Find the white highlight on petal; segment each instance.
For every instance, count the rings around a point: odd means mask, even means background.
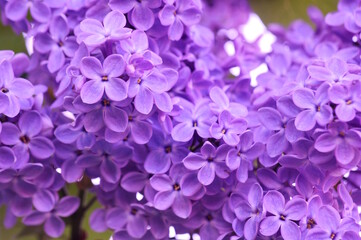
[[[25,45],[29,55],[32,55],[34,51],[34,36],[32,36],[28,37],[27,34],[24,33],[23,36],[25,39]]]
[[[268,71],[268,68],[266,64],[264,63],[261,64],[256,68],[250,71],[250,74],[249,72],[251,79],[251,86],[256,87],[258,85],[257,78],[259,75]]]
[[[138,192],[136,194],[136,198],[139,202],[140,201],[144,198],[144,195]]]
[[[251,13],[247,22],[245,25],[240,26],[240,31],[244,36],[245,39],[249,42],[253,42],[263,34],[265,33],[266,29],[266,28],[262,21],[257,14],[253,13]]]
[[[96,186],[99,185],[100,185],[100,181],[101,181],[100,177],[92,179],[91,180],[92,184]]]
[[[196,233],[195,232],[192,236],[193,240],[201,240],[200,235]]]
[[[229,69],[230,73],[234,76],[236,76],[236,77],[240,75],[241,70],[240,67],[233,67]]]
[[[190,234],[186,233],[184,234],[177,234],[176,237],[177,240],[190,240],[191,238]]]
[[[343,177],[346,178],[348,178],[350,174],[350,172],[346,172],[348,173],[345,173]]]
[[[359,214],[361,214],[361,206],[358,206],[357,209]]]
[[[74,121],[75,119],[75,115],[69,111],[63,111],[62,114],[69,119]]]
[[[56,168],[56,173],[57,171],[60,175],[62,171],[61,172],[61,168]]]
[[[263,34],[263,35],[260,39],[258,43],[258,47],[259,46],[262,53],[268,53],[272,51],[272,44],[276,41],[276,37],[270,32],[267,31],[267,32]]]
[[[296,185],[295,181],[294,183],[291,184],[294,188]]]
[[[170,226],[169,229],[169,238],[175,238],[176,234],[175,229],[173,226]]]
[[[224,44],[224,48],[226,52],[228,55],[229,56],[234,56],[236,52],[234,44],[232,41],[228,41]]]

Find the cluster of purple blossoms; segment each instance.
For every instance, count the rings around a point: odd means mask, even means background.
[[[298,19],[287,28],[273,23],[266,31],[276,38],[269,52],[261,49],[262,36],[251,42],[243,30],[250,18],[255,15],[244,0],[209,1],[193,0],[83,0],[79,1],[51,0],[0,0],[2,23],[11,26],[16,33],[23,33],[28,47],[29,55],[0,50],[0,205],[6,205],[5,227],[12,228],[20,218],[25,226],[42,226],[49,237],[58,238],[64,234],[66,224],[70,224],[72,240],[87,239],[81,224],[87,210],[97,201],[100,206],[91,213],[88,223],[95,232],[111,231],[113,240],[176,238],[180,235],[208,240],[263,239],[307,240],[317,239],[346,240],[360,239],[361,207],[361,35],[361,2],[357,0],[340,0],[338,11],[325,16],[316,8],[308,8],[313,27]],[[255,75],[262,65],[266,70]]]

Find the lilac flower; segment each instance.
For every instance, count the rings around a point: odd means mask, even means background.
[[[40,1],[16,0],[10,0],[6,5],[5,9],[5,13],[8,18],[13,21],[18,21],[22,20],[27,17],[26,16],[28,12],[29,7],[30,8],[30,12],[32,17],[37,21],[43,23],[49,20],[51,16],[51,11],[49,7],[46,3]]]
[[[317,90],[315,95],[311,90],[305,89],[299,89],[294,92],[292,96],[294,101],[295,105],[306,110],[304,110],[298,114],[295,120],[295,125],[298,130],[304,131],[308,131],[315,127],[317,121],[320,126],[324,126],[330,122],[333,118],[332,109],[328,104],[328,99],[327,92],[329,88],[329,84],[325,83],[320,86]]]
[[[45,212],[37,211],[35,210],[28,215],[23,219],[23,223],[28,226],[35,226],[40,225],[44,223],[44,229],[47,234],[51,237],[56,238],[60,237],[63,233],[65,229],[65,224],[61,217],[68,217],[74,213],[78,209],[80,202],[78,198],[68,196],[61,199],[49,210],[53,211]]]
[[[333,207],[329,206],[323,206],[319,208],[316,221],[318,226],[309,231],[306,237],[307,240],[312,239],[343,239],[343,234],[347,231],[351,231],[358,232],[359,227],[355,221],[351,218],[345,218],[341,220],[339,214]]]
[[[321,81],[326,81],[332,83],[336,82],[340,82],[349,80],[353,80],[354,76],[353,75],[348,73],[348,66],[346,62],[338,58],[332,58],[327,61],[326,60],[325,66],[316,66],[312,65],[307,68],[309,74],[313,79]]]
[[[263,197],[263,191],[260,185],[256,183],[250,189],[247,196],[247,200],[240,202],[236,209],[235,208],[235,213],[237,217],[240,221],[245,221],[244,230],[244,237],[248,240],[255,239],[258,231],[259,225],[263,217],[262,201]]]
[[[124,60],[122,56],[117,54],[114,54],[107,57],[104,61],[102,65],[98,59],[94,57],[86,57],[82,59],[80,68],[83,75],[89,79],[83,86],[80,93],[83,102],[87,104],[93,104],[100,101],[103,96],[105,91],[110,100],[116,101],[120,101],[124,100],[127,96],[128,87],[125,81],[118,77],[122,75],[124,71],[125,67]]]
[[[114,10],[121,11],[119,12],[125,13],[132,12],[128,15],[131,17],[131,22],[136,28],[140,30],[145,31],[152,27],[154,23],[154,14],[151,9],[155,9],[161,6],[161,0],[144,0],[140,1],[132,0],[127,1],[117,0],[109,0],[109,6]]]
[[[345,123],[339,122],[337,123],[329,124],[328,131],[322,134],[316,139],[315,144],[315,149],[323,153],[334,152],[336,158],[339,163],[345,165],[349,164],[354,159],[357,154],[356,149],[360,147],[360,136],[358,131],[352,129],[348,130],[348,126]]]
[[[193,195],[202,190],[202,185],[196,182],[194,182],[195,178],[195,174],[190,173],[185,175],[185,172],[182,166],[178,164],[173,166],[170,172],[169,176],[164,174],[155,175],[150,179],[150,183],[153,188],[158,191],[154,199],[154,207],[160,210],[165,210],[171,207],[174,214],[181,218],[187,218],[191,214],[192,208],[192,204],[189,198]]]
[[[224,161],[229,150],[229,148],[226,144],[222,145],[216,149],[211,143],[207,141],[202,147],[200,153],[189,153],[188,156],[183,159],[184,166],[190,170],[198,170],[198,174],[197,176],[200,183],[206,186],[211,184],[214,180],[216,175],[221,178],[226,178],[228,175],[227,168]]]
[[[83,40],[86,45],[91,46],[98,46],[104,43],[108,40],[118,40],[125,39],[129,37],[131,33],[131,29],[125,27],[126,23],[126,19],[124,15],[117,11],[112,11],[104,17],[103,23],[95,19],[87,19],[83,20],[80,24],[80,28],[82,32],[80,36],[77,37]]]
[[[240,137],[240,142],[235,149],[231,149],[228,153],[226,157],[226,165],[232,170],[237,170],[236,176],[239,182],[245,182],[248,178],[248,172],[253,160],[262,154],[264,150],[264,145],[260,143],[253,143],[253,135],[251,131],[245,131]]]
[[[171,165],[172,164],[180,163],[187,154],[188,150],[184,144],[180,144],[173,141],[173,139],[169,136],[165,136],[162,132],[158,131],[154,131],[151,139],[148,144],[150,151],[144,163],[144,167],[147,172],[152,174],[156,174],[163,173],[167,172]]]
[[[0,112],[4,113],[7,117],[15,117],[19,112],[21,108],[21,100],[24,99],[29,98],[33,95],[34,91],[33,85],[28,81],[24,79],[20,78],[14,78],[14,74],[13,69],[9,61],[6,60],[0,63],[0,70],[1,74],[0,79],[0,102],[1,100],[0,108]]]
[[[42,121],[41,117],[39,113],[35,111],[30,111],[25,113],[20,117],[19,122],[17,126],[11,123],[4,123],[2,131],[0,136],[1,138],[1,142],[4,144],[12,147],[18,162],[24,163],[28,162],[29,158],[29,150],[31,155],[39,159],[44,159],[48,158],[53,155],[55,151],[53,143],[47,138],[40,135],[42,128]]]
[[[193,5],[191,0],[180,0],[176,2],[176,6],[166,4],[163,9],[159,13],[159,19],[162,25],[169,26],[168,32],[168,36],[170,40],[177,41],[182,37],[184,30],[184,25],[189,26],[197,24],[201,18],[201,12],[198,8]]]
[[[152,109],[154,104],[162,111],[166,112],[170,112],[173,108],[173,104],[170,97],[166,92],[168,88],[168,82],[166,76],[162,74],[159,70],[156,69],[141,77],[137,78],[130,78],[129,83],[129,91],[128,93],[129,97],[134,97],[134,103],[135,107],[140,113],[145,114],[149,114]]]
[[[236,146],[239,142],[239,135],[243,133],[247,128],[247,122],[244,120],[240,118],[233,118],[231,114],[227,111],[225,111],[220,114],[218,119],[218,123],[213,123],[210,129],[210,132],[213,138],[218,139],[223,139],[225,143],[231,146]]]
[[[360,92],[361,90],[359,81],[355,84],[352,84],[348,87],[341,85],[336,85],[332,86],[329,90],[329,95],[331,102],[337,104],[336,109],[335,107],[335,112],[339,120],[346,122],[350,121],[354,119],[356,115],[356,111],[361,111],[361,103]]]
[[[301,234],[299,229],[296,223],[291,220],[297,221],[301,219],[305,216],[307,208],[307,204],[304,200],[299,198],[295,198],[291,200],[285,204],[285,199],[282,194],[277,191],[272,190],[267,193],[264,197],[263,206],[265,210],[273,215],[267,217],[261,222],[260,227],[260,233],[266,236],[270,236],[274,234],[281,228],[281,234],[283,238],[288,239],[301,239]]]
[[[175,120],[180,123],[173,128],[172,132],[172,136],[175,141],[188,142],[193,136],[195,130],[198,135],[204,138],[210,137],[209,129],[214,119],[212,114],[207,107],[208,100],[198,100],[195,105],[188,106],[181,112],[179,116],[175,117]]]

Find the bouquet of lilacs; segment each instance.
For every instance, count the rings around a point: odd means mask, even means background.
[[[112,240],[145,239],[167,239],[185,237],[204,240],[219,239],[335,239],[351,240],[360,239],[361,167],[361,71],[360,62],[361,2],[357,0],[340,0],[337,11],[324,16],[317,8],[308,8],[314,28],[299,19],[286,28],[274,23],[268,27],[267,33],[277,37],[269,52],[261,50],[262,35],[250,42],[242,29],[254,14],[244,0],[205,1],[197,0],[42,0],[0,0],[2,23],[11,26],[16,33],[23,33],[28,49],[28,54],[0,50],[0,203],[6,206],[4,226],[11,229],[20,218],[24,226],[41,226],[49,237],[75,240],[90,239],[92,234],[83,230],[85,220],[95,232],[112,231]],[[89,219],[84,219],[88,211],[92,211]],[[255,76],[256,69],[265,70]]]

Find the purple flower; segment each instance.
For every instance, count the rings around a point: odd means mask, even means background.
[[[127,83],[122,79],[118,77],[122,75],[124,71],[125,67],[124,60],[122,56],[117,54],[109,55],[104,61],[102,66],[101,62],[97,58],[93,57],[86,57],[82,59],[80,67],[82,74],[89,79],[83,86],[80,93],[81,98],[84,103],[89,104],[93,104],[99,102],[103,96],[105,92],[109,99],[115,101],[122,101],[127,97],[128,87]]]
[[[33,211],[23,219],[23,223],[28,226],[35,226],[40,225],[44,223],[44,229],[47,234],[51,237],[56,238],[60,237],[63,233],[65,229],[65,224],[61,217],[68,217],[74,213],[78,209],[80,202],[78,198],[68,196],[61,199],[55,204],[51,208],[49,212],[48,211],[44,212],[35,210]],[[45,202],[43,197],[42,202],[43,203]]]
[[[197,134],[203,138],[207,138],[211,136],[209,132],[209,128],[214,120],[214,115],[210,111],[207,106],[208,100],[204,99],[205,100],[198,100],[195,105],[185,106],[184,107],[183,111],[181,111],[179,116],[175,117],[175,120],[180,123],[173,128],[172,132],[172,136],[175,141],[186,142],[193,138],[194,132],[195,130]]]
[[[29,98],[33,95],[34,91],[33,85],[28,81],[22,78],[14,78],[14,74],[13,69],[9,61],[6,60],[0,63],[0,73],[1,71],[0,80],[0,112],[4,113],[7,117],[14,117],[20,112],[21,106],[21,100]]]
[[[359,227],[355,220],[347,217],[341,220],[339,213],[331,206],[324,206],[320,207],[316,216],[317,227],[314,228],[309,231],[306,237],[307,240],[314,239],[344,239],[343,234],[348,231],[353,231],[357,233],[359,232]]]
[[[169,135],[165,136],[160,130],[154,131],[151,139],[148,144],[150,151],[144,163],[144,167],[147,172],[152,174],[156,174],[163,173],[167,172],[172,164],[176,164],[181,162],[182,160],[187,154],[189,150],[187,148],[184,144],[177,143],[173,141],[173,140]]]
[[[191,214],[192,208],[192,204],[189,198],[193,195],[198,194],[196,193],[203,190],[203,189],[201,184],[197,183],[196,179],[196,175],[191,173],[187,174],[186,173],[181,165],[178,164],[173,166],[170,171],[169,176],[165,174],[155,175],[150,179],[150,183],[153,188],[158,191],[154,198],[154,208],[161,210],[165,210],[171,207],[174,214],[181,218],[187,218]]]
[[[216,149],[209,141],[205,142],[200,151],[200,153],[189,153],[188,156],[183,159],[184,166],[190,170],[198,170],[198,174],[197,176],[200,183],[206,186],[211,184],[214,180],[216,175],[221,178],[226,178],[229,174],[225,163],[225,159],[227,154],[229,150],[229,146],[225,144],[222,145]]]
[[[182,37],[184,30],[184,25],[189,26],[197,24],[201,18],[201,12],[198,8],[193,5],[191,0],[180,0],[176,2],[176,6],[166,4],[163,9],[159,13],[159,19],[162,25],[169,26],[168,32],[168,36],[170,40],[177,41]]]
[[[247,128],[247,122],[244,120],[240,118],[233,118],[230,112],[227,111],[223,111],[219,116],[218,121],[218,123],[213,123],[210,129],[210,132],[213,138],[218,139],[223,139],[225,143],[231,146],[234,146],[238,144],[240,139],[239,140],[239,135],[243,133]]]
[[[40,135],[43,127],[42,123],[42,119],[39,113],[35,111],[31,111],[23,113],[19,120],[18,126],[11,123],[4,123],[2,131],[0,136],[2,143],[9,146],[13,146],[12,148],[16,156],[17,160],[22,163],[28,162],[29,158],[29,150],[33,157],[40,159],[44,159],[48,158],[53,155],[55,151],[53,143],[49,139],[45,137]]]
[[[272,215],[267,217],[261,222],[260,227],[260,233],[266,236],[273,236],[281,227],[281,234],[284,239],[301,239],[301,234],[297,224],[293,221],[297,221],[301,219],[305,216],[307,209],[307,205],[304,200],[299,198],[295,198],[291,200],[285,204],[285,199],[282,194],[277,191],[272,190],[267,193],[264,197],[263,204],[264,209]]]
[[[317,122],[320,126],[324,126],[330,122],[333,118],[332,109],[327,103],[329,102],[327,94],[327,90],[330,88],[329,84],[325,83],[320,86],[317,90],[315,95],[310,89],[299,89],[294,92],[292,96],[294,104],[304,110],[298,114],[295,120],[295,125],[298,130],[303,131],[308,131],[315,127]]]
[[[40,1],[16,0],[10,0],[6,5],[5,9],[5,13],[8,18],[13,21],[18,21],[22,20],[27,17],[26,16],[28,12],[29,7],[31,15],[36,21],[44,23],[50,19],[51,17],[51,11],[49,7],[46,3]]]
[[[226,165],[232,170],[237,170],[236,176],[239,182],[245,182],[248,178],[248,172],[253,161],[263,153],[264,149],[264,145],[260,143],[253,143],[253,135],[251,131],[245,131],[240,137],[240,143],[233,149],[229,151],[226,157]]]
[[[34,46],[37,51],[43,54],[49,53],[49,56],[47,66],[50,72],[53,73],[57,71],[64,65],[65,61],[65,56],[69,57],[73,57],[78,45],[74,36],[68,36],[70,31],[68,25],[67,19],[63,16],[57,16],[51,21],[49,29],[50,34],[44,33],[36,35],[34,42]]]
[[[259,184],[255,183],[250,189],[247,196],[247,200],[244,200],[237,204],[237,208],[234,210],[238,220],[245,222],[244,227],[244,237],[248,240],[255,239],[258,231],[259,225],[264,215],[262,207],[263,194],[263,190]]]
[[[328,153],[334,151],[335,156],[338,162],[343,165],[346,165],[352,162],[357,155],[356,151],[360,146],[360,136],[358,131],[352,129],[348,130],[348,126],[344,123],[340,122],[329,124],[328,131],[322,134],[316,139],[315,144],[315,149],[323,153]]]
[[[336,85],[332,86],[329,90],[329,97],[331,101],[336,104],[335,112],[339,120],[346,122],[350,121],[354,119],[356,115],[356,111],[361,111],[361,99],[360,94],[361,88],[359,82],[355,83],[356,84],[351,84],[347,87],[342,85]]]
[[[141,0],[143,1],[131,0],[126,1],[118,0],[110,0],[109,5],[113,10],[117,10],[123,13],[131,13],[127,15],[131,17],[131,23],[139,30],[145,31],[152,27],[154,23],[155,18],[152,9],[155,9],[161,6],[161,0]]]
[[[134,97],[134,104],[137,111],[143,114],[149,114],[152,110],[154,103],[162,112],[169,112],[173,109],[173,105],[172,101],[170,97],[166,92],[169,88],[168,87],[168,81],[166,77],[163,73],[156,69],[155,69],[141,77],[135,78],[130,78],[129,83],[129,89],[128,93],[129,97]]]
[[[320,66],[312,65],[307,68],[309,75],[314,79],[320,81],[326,81],[330,83],[347,81],[348,80],[353,80],[354,76],[353,75],[348,73],[349,68],[346,62],[338,58],[332,58],[328,60],[327,60],[325,64],[325,66]]]
[[[80,28],[82,32],[78,37],[78,41],[79,39],[83,40],[86,45],[91,46],[98,46],[104,43],[108,40],[119,40],[128,38],[130,35],[132,30],[128,28],[125,28],[126,23],[126,19],[124,15],[120,12],[116,11],[112,11],[104,17],[103,23],[95,19],[87,19],[83,20],[80,24]]]

